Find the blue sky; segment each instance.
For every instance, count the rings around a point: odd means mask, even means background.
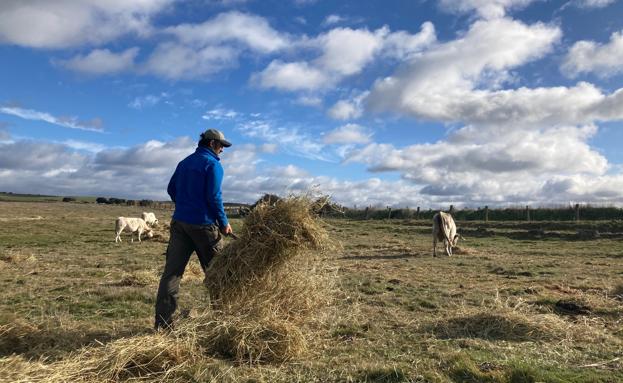
[[[254,202],[261,194],[323,193],[344,205],[408,207],[542,205],[580,203],[623,205],[623,63],[623,2],[615,0],[443,0],[435,1],[221,0],[81,0],[7,0],[0,5],[0,191],[64,195],[83,195],[166,200],[166,184],[178,161],[193,151],[199,134],[207,128],[220,128],[234,145],[221,156],[226,175],[223,185],[224,200],[232,202]]]

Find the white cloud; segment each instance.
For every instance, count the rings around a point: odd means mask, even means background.
[[[160,76],[170,79],[190,79],[207,77],[219,71],[236,65],[237,59],[239,52],[231,47],[223,46],[209,46],[204,48],[198,49],[192,47],[172,42],[166,42],[158,45],[144,64],[142,69],[144,73]]]
[[[414,35],[401,31],[392,34],[387,27],[380,28],[375,31],[365,29],[335,28],[312,39],[302,38],[292,47],[302,50],[311,50],[319,54],[313,60],[305,61],[285,62],[277,59],[272,61],[266,69],[252,76],[252,81],[264,88],[273,88],[289,91],[328,89],[346,77],[358,74],[376,58],[381,56],[404,60],[432,44],[436,39],[433,25],[427,22],[422,25],[422,31]]]
[[[375,53],[381,49],[383,44],[383,39],[388,33],[387,29],[383,28],[373,32],[366,30],[355,30],[348,28],[336,28],[320,36],[316,39],[316,43],[320,45],[323,51],[322,55],[315,60],[315,65],[329,72],[342,76],[346,76],[355,74],[361,71],[373,58]]]
[[[85,156],[72,151],[63,145],[47,142],[44,145],[42,142],[21,140],[15,142],[0,144],[0,169],[8,170],[17,172],[24,171],[37,171],[44,172],[59,169],[73,169],[80,166],[85,160]]]
[[[239,43],[252,50],[264,53],[268,53],[284,49],[289,43],[289,38],[270,27],[267,21],[263,17],[232,11],[220,14],[214,18],[201,24],[181,24],[174,27],[165,28],[165,32],[174,35],[182,44],[201,47],[218,45],[227,42],[234,42]]]
[[[370,142],[371,134],[363,127],[357,124],[346,124],[331,131],[324,135],[323,140],[324,144],[364,144]]]
[[[465,34],[457,40],[438,45],[423,53],[395,75],[377,81],[366,101],[369,108],[376,111],[394,111],[432,120],[473,122],[504,119],[521,120],[533,120],[538,117],[538,113],[531,113],[530,106],[539,106],[528,97],[545,94],[560,96],[561,88],[531,90],[527,89],[491,91],[485,89],[488,84],[500,87],[501,82],[491,80],[508,78],[509,70],[542,57],[551,50],[560,37],[561,32],[558,28],[539,23],[529,26],[517,21],[506,19],[476,21]],[[557,103],[556,99],[547,99],[548,103],[541,107],[548,108],[549,103]],[[527,105],[519,103],[520,99],[530,101]]]
[[[167,98],[170,96],[165,92],[163,92],[158,95],[154,95],[150,94],[134,98],[128,105],[132,108],[140,110],[147,107],[152,107],[158,104],[162,100]]]
[[[175,80],[181,79],[186,80],[208,77],[222,70],[236,67],[241,54],[248,52],[265,55],[284,49],[290,44],[289,37],[273,29],[263,17],[233,11],[222,13],[211,19],[200,24],[183,24],[166,28],[163,33],[167,36],[172,36],[172,40],[161,42],[152,53],[142,67],[142,72]]]
[[[618,0],[573,0],[572,4],[580,8],[603,8],[617,1]]]
[[[206,112],[202,117],[202,119],[209,120],[230,120],[234,119],[239,116],[239,113],[233,110],[229,109],[220,108],[216,108]]]
[[[523,8],[536,0],[439,0],[439,6],[444,10],[455,13],[469,13],[476,12],[479,16],[488,19],[504,17],[507,13],[507,10]]]
[[[61,142],[61,144],[66,146],[74,150],[80,151],[84,151],[94,153],[100,152],[108,148],[106,146],[98,143],[88,142],[71,139]]]
[[[32,120],[43,121],[52,124],[68,128],[90,131],[103,132],[101,119],[97,118],[87,121],[80,121],[74,117],[56,117],[48,113],[29,109],[25,109],[17,107],[0,107],[0,113],[12,115],[25,119]]]
[[[279,194],[306,193],[315,190],[331,195],[336,202],[347,205],[429,207],[455,205],[544,204],[565,203],[569,200],[623,204],[623,176],[619,174],[605,175],[605,159],[585,144],[596,131],[594,125],[581,128],[567,127],[545,132],[532,132],[533,137],[527,137],[523,132],[497,137],[495,132],[483,132],[472,127],[462,128],[446,142],[397,149],[390,145],[371,144],[360,150],[353,150],[347,160],[366,163],[373,171],[397,171],[402,173],[402,179],[393,181],[371,178],[358,181],[350,181],[315,175],[300,167],[288,163],[277,167],[268,165],[260,156],[267,151],[262,145],[241,145],[226,150],[222,155],[225,177],[223,184],[224,200],[234,202],[252,202],[265,193]],[[57,143],[21,140],[10,143],[0,143],[0,183],[6,191],[62,195],[112,196],[122,198],[168,200],[166,186],[177,163],[195,149],[196,141],[183,137],[168,142],[150,141],[127,148],[105,148],[94,153],[84,149],[89,143]],[[474,142],[466,141],[476,132],[482,133]],[[575,160],[570,162],[568,155],[571,151]]]
[[[401,61],[405,61],[410,59],[424,49],[435,43],[437,39],[434,25],[430,22],[424,22],[421,27],[421,31],[415,35],[404,31],[398,31],[387,35],[384,42],[383,55],[388,57],[397,59]]]
[[[311,90],[320,88],[329,84],[327,75],[318,69],[311,66],[305,62],[297,62],[285,63],[279,60],[274,60],[262,72],[254,74],[251,81],[258,84],[261,88],[276,88],[290,91]]]
[[[107,49],[97,49],[92,51],[87,55],[79,55],[67,60],[61,60],[59,63],[69,69],[91,75],[98,75],[123,72],[132,69],[134,65],[134,60],[139,50],[138,48],[131,48],[119,53],[114,53]]]
[[[451,200],[476,203],[480,201],[490,202],[529,203],[536,201],[544,204],[557,202],[567,198],[555,194],[553,190],[544,187],[555,180],[598,177],[607,180],[608,162],[601,154],[591,149],[587,142],[596,132],[596,126],[589,125],[582,127],[564,127],[539,131],[530,131],[469,126],[459,129],[445,141],[429,144],[414,145],[399,149],[387,144],[371,144],[360,150],[352,149],[345,159],[347,163],[353,162],[364,163],[374,172],[399,172],[403,179],[419,186],[420,193],[435,198],[447,198]],[[621,191],[614,199],[620,202],[623,195]],[[569,161],[569,155],[573,151],[573,161]]]
[[[100,44],[108,42],[129,33],[145,36],[152,32],[150,18],[166,7],[174,0],[147,0],[133,1],[113,0],[104,2],[97,0],[71,1],[61,0],[5,0],[0,3],[0,42],[36,48],[62,48],[87,44]]]
[[[607,44],[601,44],[590,41],[579,41],[574,44],[566,56],[562,65],[562,71],[568,76],[575,77],[582,73],[594,73],[598,76],[603,77],[608,77],[623,72],[623,67],[621,64],[621,57],[623,57],[623,31],[612,33],[610,40]]]
[[[334,119],[343,120],[354,119],[358,118],[362,115],[363,111],[363,106],[362,104],[366,97],[368,96],[369,92],[362,92],[362,93],[354,97],[350,100],[340,100],[335,103],[328,111],[328,115]]]
[[[336,24],[341,22],[345,20],[346,19],[336,14],[333,14],[326,16],[322,24],[323,25],[328,26]]]

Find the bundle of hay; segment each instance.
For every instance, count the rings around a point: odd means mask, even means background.
[[[306,349],[309,336],[305,336],[305,328],[322,314],[321,308],[330,302],[331,278],[322,264],[320,254],[331,247],[326,231],[312,213],[312,202],[307,197],[291,197],[269,204],[259,204],[246,218],[238,239],[228,244],[216,258],[206,272],[205,284],[209,291],[215,311],[209,313],[198,321],[200,342],[209,352],[234,358],[242,362],[280,362],[300,356]]]
[[[271,287],[276,284],[273,274],[278,273],[280,277],[288,277],[281,270],[297,262],[299,267],[308,267],[314,255],[310,251],[321,251],[329,248],[327,233],[311,213],[311,201],[304,197],[293,197],[280,200],[273,204],[259,204],[246,218],[238,240],[228,244],[214,260],[206,273],[205,283],[213,299],[226,304],[252,287]]]

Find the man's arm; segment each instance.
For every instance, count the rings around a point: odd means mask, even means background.
[[[167,192],[173,202],[175,203],[176,189],[176,182],[178,171],[178,167],[176,167],[176,169],[170,180],[167,188]]]
[[[226,215],[224,209],[222,198],[221,187],[223,176],[223,169],[219,162],[207,168],[207,193],[206,197],[208,206],[211,211],[215,213],[222,233],[226,234],[231,232],[231,226],[230,226]]]

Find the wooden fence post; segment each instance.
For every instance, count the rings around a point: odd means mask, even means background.
[[[416,212],[416,219],[419,219],[420,209],[420,208],[418,205]]]
[[[576,222],[580,220],[580,206],[581,205],[577,204],[575,206],[575,220]]]
[[[388,219],[391,219],[391,209],[392,211],[391,207],[387,206],[388,212]]]
[[[449,214],[453,214],[454,212],[454,206],[452,205],[450,205],[449,210]]]
[[[489,218],[489,210],[488,206],[485,206],[484,209],[484,221],[487,222],[488,222]]]
[[[530,210],[528,205],[526,205],[526,219],[529,223],[531,221],[530,214]]]
[[[369,211],[370,207],[368,205],[365,210],[365,219],[368,220],[369,218]]]

